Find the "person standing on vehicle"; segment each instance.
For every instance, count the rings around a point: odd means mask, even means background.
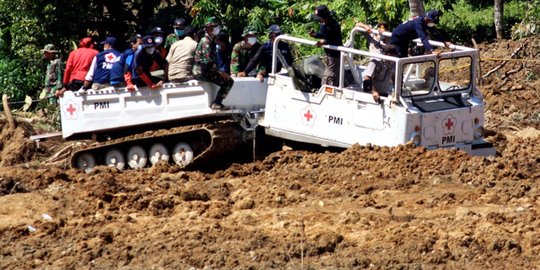
[[[93,58],[98,54],[97,50],[93,49],[93,41],[91,37],[86,37],[81,40],[78,48],[70,53],[67,62],[64,76],[63,81],[65,87],[61,90],[56,92],[57,96],[62,96],[65,91],[68,90],[75,91],[81,89],[84,83],[85,78],[91,65]]]
[[[101,43],[104,47],[104,51],[97,54],[93,59],[92,63],[88,72],[86,76],[83,88],[84,90],[89,89],[91,85],[93,90],[97,90],[105,88],[110,86],[110,73],[114,63],[120,59],[121,53],[114,48],[116,41],[116,37],[108,37]]]
[[[186,20],[182,18],[176,18],[173,24],[174,33],[169,34],[166,38],[165,43],[165,49],[166,49],[168,53],[173,44],[178,41],[183,39],[186,36],[185,31],[186,27],[190,26],[188,25]]]
[[[371,57],[366,69],[364,72],[363,85],[364,92],[371,93],[375,102],[380,102],[380,95],[387,96],[387,93],[382,93],[377,89],[373,87],[373,80],[374,75],[383,80],[387,77],[388,71],[393,70],[390,67],[391,63],[386,62],[379,58]],[[387,54],[387,50],[389,49],[389,44],[390,38],[382,34],[390,29],[388,23],[381,21],[377,25],[378,34],[371,32],[371,26],[365,24],[360,22],[356,23],[356,27],[363,27],[367,32],[362,32],[368,41],[370,53],[381,54]]]
[[[215,38],[221,30],[216,18],[214,17],[208,17],[205,22],[205,35],[201,39],[197,46],[195,54],[195,59],[193,69],[193,73],[196,79],[211,82],[216,84],[220,87],[214,100],[211,105],[211,109],[226,110],[229,109],[221,103],[225,99],[233,85],[234,81],[226,72],[218,70],[217,65],[216,43]]]
[[[233,46],[231,60],[231,76],[236,77],[245,77],[251,75],[245,71],[245,69],[250,60],[256,53],[261,45],[257,40],[257,33],[252,26],[247,26],[244,30],[242,37],[244,39]],[[256,72],[264,72],[260,69],[264,67],[259,66]]]
[[[431,9],[423,16],[418,16],[399,25],[392,33],[390,44],[394,47],[396,52],[400,58],[407,57],[410,43],[416,38],[420,38],[423,45],[425,55],[426,54],[440,54],[440,51],[434,51],[433,47],[429,42],[429,32],[433,39],[439,41],[444,42],[442,35],[437,30],[435,26],[439,23],[439,19],[443,12]],[[444,45],[448,46],[452,43],[446,41]]]
[[[47,65],[45,79],[44,95],[48,100],[49,104],[57,104],[57,99],[55,95],[57,90],[62,90],[63,86],[62,82],[63,64],[61,60],[57,55],[57,51],[53,44],[47,44],[42,50],[44,60],[47,61]]]
[[[273,44],[277,36],[281,35],[281,30],[279,26],[274,24],[269,27],[269,40],[262,45],[257,52],[254,57],[252,57],[245,70],[246,73],[248,74],[259,65],[262,66],[257,74],[257,78],[262,82],[267,75],[272,71],[273,49]],[[278,45],[278,50],[283,56],[288,65],[291,66],[293,62],[293,58],[289,44],[285,42],[280,42]],[[277,67],[277,71],[281,70],[282,65],[278,58]]]
[[[133,61],[134,55],[138,48],[142,43],[142,36],[139,34],[134,34],[130,39],[130,43],[131,47],[125,50],[118,61],[114,63],[110,73],[110,84],[115,87],[123,87],[127,86],[128,91],[135,91],[135,86],[133,82]]]
[[[316,44],[316,46],[328,45],[341,46],[343,45],[340,25],[336,20],[331,12],[326,5],[320,5],[315,9],[315,13],[311,15],[312,18],[320,23],[320,28],[319,32],[315,32],[313,29],[309,32],[310,36],[319,39]],[[322,83],[331,86],[339,86],[340,51],[329,49],[325,49],[327,60],[326,68],[323,75]]]
[[[193,79],[192,71],[194,60],[195,51],[197,47],[197,43],[194,39],[196,32],[192,27],[189,26],[185,28],[185,36],[183,39],[176,42],[172,45],[166,59],[168,63],[168,77],[171,82],[184,82]]]

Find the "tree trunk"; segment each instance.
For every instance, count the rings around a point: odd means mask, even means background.
[[[494,0],[494,20],[496,35],[497,39],[503,39],[503,10],[504,5],[503,0]]]
[[[413,17],[420,16],[424,15],[425,11],[424,10],[423,1],[421,0],[408,0],[410,11],[410,15],[411,19]]]
[[[5,94],[3,94],[2,97],[2,101],[3,107],[7,120],[8,121],[10,130],[15,130],[16,128],[16,123],[13,117],[11,110],[9,106],[8,100],[8,96]]]

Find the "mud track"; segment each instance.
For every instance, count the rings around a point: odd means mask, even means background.
[[[496,145],[498,156],[489,158],[471,157],[462,152],[443,150],[432,151],[404,146],[393,148],[355,146],[342,152],[319,153],[296,150],[275,152],[259,162],[232,165],[225,169],[184,171],[176,167],[157,166],[149,169],[122,172],[103,166],[88,174],[56,165],[44,164],[54,153],[67,145],[60,141],[43,144],[39,150],[26,139],[29,127],[9,131],[4,127],[0,136],[0,247],[0,268],[9,269],[365,269],[536,269],[540,263],[539,181],[540,177],[540,66],[531,62],[509,61],[484,79],[481,89],[485,96],[488,139]],[[486,58],[508,58],[524,43],[506,42],[482,45],[481,57]],[[514,57],[538,59],[538,40],[527,40],[528,44]],[[498,67],[501,61],[487,60],[482,63],[483,75]]]

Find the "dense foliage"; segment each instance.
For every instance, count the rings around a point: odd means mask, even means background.
[[[373,24],[380,20],[388,21],[393,28],[409,17],[408,2],[404,0],[367,0],[355,1],[341,0],[317,2],[302,0],[254,0],[250,1],[236,0],[127,0],[123,1],[117,0],[0,0],[0,93],[8,93],[14,100],[21,100],[26,95],[37,96],[43,84],[44,67],[40,50],[46,43],[52,43],[62,50],[61,56],[65,59],[77,40],[84,36],[94,36],[97,42],[108,35],[114,35],[122,41],[126,40],[134,33],[146,34],[153,26],[161,26],[172,33],[171,24],[175,17],[182,17],[192,21],[193,25],[200,26],[207,16],[217,16],[224,26],[232,35],[233,42],[239,39],[244,26],[251,25],[263,33],[269,25],[275,23],[280,24],[285,31],[293,35],[307,37],[308,30],[318,26],[309,17],[316,5],[326,3],[334,11],[342,26],[344,38],[357,20]],[[467,1],[463,0],[432,0],[423,2],[426,9],[435,8],[445,11],[440,24],[453,41],[459,43],[469,43],[472,37],[479,41],[494,39],[493,14],[493,2],[484,0]],[[540,15],[540,0],[505,1],[505,27],[507,36],[519,37],[538,33],[538,19]],[[126,47],[124,42],[119,49]]]

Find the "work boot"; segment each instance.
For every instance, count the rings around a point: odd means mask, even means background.
[[[216,110],[229,110],[229,108],[221,103],[220,102],[218,103],[219,102],[214,102],[210,107],[211,109]]]

